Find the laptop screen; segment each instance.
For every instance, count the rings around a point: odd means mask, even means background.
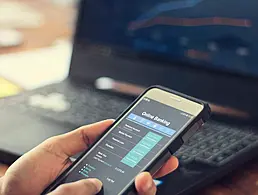
[[[93,80],[103,76],[111,77],[122,81],[126,81],[147,86],[151,84],[161,84],[191,95],[220,104],[246,108],[246,104],[233,99],[241,96],[241,101],[251,103],[250,96],[242,96],[253,90],[256,80],[252,81],[237,76],[258,77],[258,16],[257,11],[258,1],[250,0],[245,2],[238,0],[132,0],[88,0],[82,2],[76,36],[71,73],[86,79]],[[223,95],[218,94],[219,90]]]
[[[88,8],[85,17],[85,26],[80,35],[86,37],[92,41],[112,46],[123,47],[139,53],[143,53],[162,57],[168,60],[175,60],[206,67],[214,69],[220,69],[245,74],[258,75],[258,43],[258,16],[256,13],[258,5],[258,1],[253,0],[243,3],[243,1],[203,0],[118,0],[87,0]]]

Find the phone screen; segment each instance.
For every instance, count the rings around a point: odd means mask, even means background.
[[[135,177],[147,167],[155,158],[162,151],[166,148],[168,143],[179,130],[193,118],[193,115],[181,110],[172,107],[150,98],[144,97],[127,113],[123,117],[84,157],[65,179],[62,183],[73,182],[80,179],[91,178],[97,178],[102,181],[105,195],[109,195],[120,194],[128,184],[132,183]]]

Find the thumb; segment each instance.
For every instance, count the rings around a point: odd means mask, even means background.
[[[86,179],[78,181],[77,182],[60,185],[57,189],[47,195],[49,195],[88,195],[94,195],[101,191],[102,187],[102,184],[100,180],[96,179]]]

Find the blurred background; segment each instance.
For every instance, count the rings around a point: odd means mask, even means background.
[[[62,80],[67,76],[71,53],[71,41],[76,20],[77,14],[77,6],[78,0],[0,0],[0,86],[0,98],[17,94],[24,90],[29,90]]]

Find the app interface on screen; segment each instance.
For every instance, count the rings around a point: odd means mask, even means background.
[[[105,195],[112,195],[119,194],[135,177],[138,173],[145,169],[149,162],[152,161],[156,154],[161,151],[177,131],[181,129],[184,124],[190,120],[193,116],[185,112],[176,109],[167,105],[158,102],[149,98],[144,98],[128,113],[125,116],[99,143],[88,154],[65,180],[64,182],[72,182],[79,179],[92,178],[99,178],[103,183]]]

